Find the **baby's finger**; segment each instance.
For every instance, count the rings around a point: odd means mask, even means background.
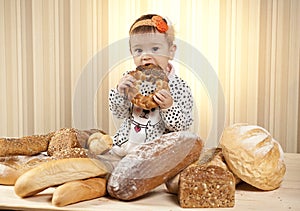
[[[127,74],[124,78],[125,80],[130,82],[133,83],[137,80],[132,76],[129,74]]]
[[[161,99],[162,97],[165,98],[171,97],[171,95],[169,91],[164,89],[160,90],[160,91],[156,93]]]

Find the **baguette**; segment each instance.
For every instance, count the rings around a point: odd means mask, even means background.
[[[34,195],[49,187],[59,185],[71,181],[93,177],[106,175],[108,172],[105,165],[100,161],[95,159],[85,158],[66,158],[68,159],[53,160],[42,164],[26,172],[19,177],[16,182],[14,188],[16,194],[21,197],[26,197]]]
[[[121,200],[130,200],[135,199],[147,193],[156,187],[162,184],[177,174],[189,165],[198,159],[203,147],[203,143],[201,139],[193,133],[187,132],[173,132],[161,136],[159,138],[147,143],[139,145],[122,159],[113,171],[109,179],[107,188],[108,192],[111,196]]]
[[[54,191],[52,199],[52,204],[59,207],[64,206],[82,201],[88,200],[104,196],[106,193],[106,179],[104,178],[90,178],[88,179],[68,182],[60,186]]]

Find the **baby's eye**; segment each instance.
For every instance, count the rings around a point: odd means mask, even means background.
[[[159,49],[159,47],[153,47],[152,50],[154,52],[158,51]]]
[[[134,55],[140,55],[142,53],[142,49],[134,49]]]

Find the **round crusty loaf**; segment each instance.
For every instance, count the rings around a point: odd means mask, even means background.
[[[283,179],[286,169],[283,151],[279,143],[273,139],[269,132],[263,128],[255,125],[239,124],[236,124],[224,129],[220,142],[226,162],[233,173],[247,183],[259,189],[266,190],[272,190],[279,187]]]

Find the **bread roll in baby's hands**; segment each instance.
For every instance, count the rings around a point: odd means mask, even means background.
[[[283,151],[279,143],[273,139],[269,132],[262,127],[244,124],[236,124],[224,129],[220,142],[226,162],[233,173],[237,175],[242,180],[259,189],[266,190],[272,190],[279,187],[283,179],[286,169]]]
[[[106,166],[100,161],[96,159],[86,158],[65,158],[67,159],[54,160],[41,164],[34,168],[26,172],[19,177],[16,182],[14,188],[16,194],[21,197],[26,197],[34,195],[40,192],[49,187],[59,185],[71,181],[89,178],[99,176],[105,176],[108,172]]]
[[[125,156],[118,164],[112,173],[108,181],[107,190],[111,196],[121,200],[130,200],[135,199],[147,193],[156,187],[162,184],[177,174],[189,165],[198,159],[203,147],[203,141],[195,134],[188,132],[172,132],[164,135],[150,142],[139,145]]]

